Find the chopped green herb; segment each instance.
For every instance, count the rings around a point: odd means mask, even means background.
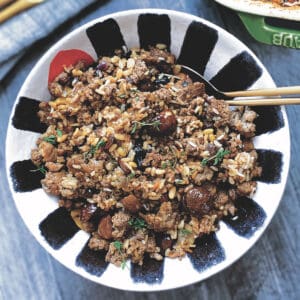
[[[131,131],[131,134],[134,134],[136,132],[137,126],[137,122],[134,122],[133,127]]]
[[[201,164],[202,166],[206,166],[209,161],[210,160],[206,158],[202,160]]]
[[[137,87],[132,87],[134,88],[130,88],[130,91],[134,93],[134,94],[138,92],[138,91]]]
[[[120,98],[125,98],[126,96],[126,94],[121,94],[117,96]]]
[[[121,253],[123,248],[123,243],[119,241],[114,241],[113,244],[116,249]]]
[[[146,122],[133,121],[133,126],[131,132],[131,134],[134,134],[136,131],[137,130],[137,126],[140,125],[140,128],[147,126],[152,126],[159,130],[159,127],[161,124],[159,120],[156,121],[148,123]]]
[[[44,137],[43,140],[53,145],[55,145],[56,141],[56,137],[53,135],[49,135],[51,136]]]
[[[181,179],[175,179],[175,184],[182,184],[185,182]]]
[[[38,169],[30,170],[30,172],[37,172],[38,171],[45,175],[47,171],[47,170],[44,165],[41,165],[36,168]]]
[[[123,104],[121,104],[120,108],[122,112],[124,112],[126,108],[126,106],[123,102]]]
[[[91,146],[89,151],[85,153],[84,154],[84,158],[87,159],[93,157],[93,156],[100,147],[104,147],[106,144],[107,143],[103,140],[99,140],[101,141],[98,141],[96,145],[93,145]]]
[[[214,160],[213,164],[214,166],[220,163],[223,159],[225,155],[230,154],[230,152],[229,150],[225,150],[222,148],[220,148],[217,153],[213,156],[212,157],[203,159],[201,163],[202,166],[206,166],[207,165],[209,161]]]
[[[228,150],[219,149],[214,160],[214,165],[216,165],[222,161],[225,155],[230,154],[230,151]]]
[[[57,134],[58,137],[62,137],[63,134],[61,130],[59,129],[56,130]]]
[[[135,229],[140,229],[145,228],[147,227],[147,223],[142,219],[138,218],[133,218],[129,220],[128,224],[134,228]]]
[[[114,247],[118,250],[119,254],[124,257],[123,248],[123,243],[119,241],[114,241],[113,243]],[[123,258],[121,265],[122,270],[124,270],[126,266],[126,260],[127,259]]]
[[[170,162],[170,167],[174,169],[176,167],[177,161],[177,157],[176,157],[168,162]]]
[[[172,153],[174,157],[170,162],[170,166],[173,168],[175,168],[178,160],[177,159],[177,155],[176,151],[177,151],[175,147],[175,149],[172,147],[170,148]]]
[[[180,232],[185,235],[192,234],[192,231],[191,231],[187,229],[183,228],[184,229],[180,229]]]
[[[177,158],[175,158],[171,160],[168,160],[162,163],[161,166],[162,169],[166,169],[168,167],[172,168],[173,169],[174,169],[177,163]]]
[[[134,178],[135,176],[135,172],[131,172],[127,177],[130,179]]]
[[[161,164],[161,168],[166,169],[168,166],[168,162],[164,162]]]
[[[98,142],[95,147],[97,151],[100,147],[102,147],[106,145],[106,142],[103,140],[102,140],[98,141]]]
[[[124,270],[127,265],[126,262],[126,260],[124,259],[121,264],[122,271],[123,270]]]

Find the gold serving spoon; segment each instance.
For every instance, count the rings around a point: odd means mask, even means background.
[[[212,95],[219,99],[224,99],[229,105],[233,105],[238,106],[238,105],[257,106],[287,105],[290,104],[300,104],[300,98],[255,98],[257,99],[249,98],[241,98],[236,100],[232,100],[233,98],[238,97],[262,97],[276,96],[287,95],[300,94],[300,86],[283,87],[277,88],[260,89],[228,92],[224,92],[219,90],[200,74],[191,68],[183,65],[181,65],[182,72],[190,76],[192,80],[202,82],[205,84],[206,90],[209,95]]]
[[[19,0],[14,2],[10,0],[0,0],[0,7],[2,7],[7,6],[1,11],[0,12],[0,23],[2,23],[17,14],[28,9],[29,8],[38,4],[39,4],[45,0]]]

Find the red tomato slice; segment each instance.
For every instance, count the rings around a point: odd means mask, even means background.
[[[52,82],[58,75],[64,71],[64,67],[67,67],[71,65],[75,65],[78,61],[84,61],[86,65],[87,66],[93,63],[95,61],[94,60],[90,55],[85,52],[81,50],[75,49],[72,49],[68,50],[63,50],[57,53],[53,60],[51,61],[49,70],[48,79],[48,83]]]

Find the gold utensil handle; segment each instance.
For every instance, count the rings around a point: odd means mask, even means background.
[[[13,2],[15,0],[0,0],[0,8],[1,8]]]
[[[42,0],[18,0],[10,5],[2,11],[0,13],[0,23],[1,23],[12,17],[17,14],[29,8],[42,2],[44,1]]]
[[[260,89],[250,90],[240,91],[228,92],[224,92],[225,95],[229,97],[242,97],[261,96],[276,96],[285,95],[300,94],[300,86],[293,86],[289,87],[282,87],[278,88]]]
[[[267,106],[286,105],[291,105],[300,104],[300,98],[279,98],[271,99],[273,98],[270,98],[266,99],[251,99],[231,100],[225,102],[232,106]]]

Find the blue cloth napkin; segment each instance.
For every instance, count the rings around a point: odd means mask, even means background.
[[[84,8],[96,1],[97,0],[46,0],[46,1],[12,18],[0,25],[0,82],[5,76],[18,61],[26,49],[35,42],[45,37],[68,19],[75,16],[77,14]]]

